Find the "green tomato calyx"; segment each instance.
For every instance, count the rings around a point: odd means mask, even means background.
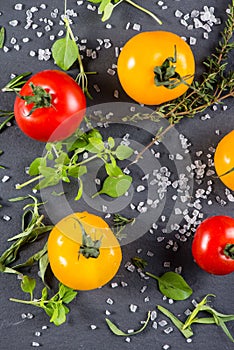
[[[19,97],[24,100],[26,105],[33,104],[34,104],[28,116],[29,116],[36,110],[40,108],[48,108],[52,106],[51,100],[52,102],[52,97],[50,93],[48,93],[45,89],[40,86],[35,85],[32,83],[29,84],[32,91],[32,95],[25,95],[25,96],[18,94]]]
[[[173,57],[169,57],[165,59],[161,66],[155,66],[154,71],[155,76],[154,78],[154,82],[156,86],[163,86],[169,89],[173,89],[180,85],[180,84],[184,84],[188,85],[185,81],[191,78],[191,75],[187,75],[183,77],[181,77],[179,73],[176,71],[177,55],[176,44],[174,47],[174,55]]]
[[[234,244],[229,243],[227,244],[226,245],[224,251],[224,255],[233,260],[234,260]]]

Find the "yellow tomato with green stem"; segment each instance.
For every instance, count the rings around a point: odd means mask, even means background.
[[[234,190],[234,130],[233,130],[227,134],[221,139],[216,148],[214,156],[214,163],[216,172],[221,181],[223,182],[225,186],[232,190]]]
[[[195,69],[195,61],[193,53],[189,45],[179,36],[171,32],[161,31],[152,31],[150,32],[142,32],[132,37],[123,47],[120,53],[117,64],[117,70],[120,83],[127,94],[134,100],[142,104],[151,105],[158,105],[176,98],[185,93],[193,81]]]
[[[56,278],[65,285],[73,289],[80,290],[89,290],[98,288],[109,282],[116,274],[120,266],[122,259],[122,252],[118,241],[114,234],[105,221],[100,217],[87,212],[81,212],[72,214],[62,219],[52,230],[48,239],[48,255],[51,269]]]

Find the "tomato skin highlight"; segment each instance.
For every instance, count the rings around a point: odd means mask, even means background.
[[[169,89],[164,86],[156,86],[154,82],[154,68],[161,65],[168,58],[174,56],[175,46],[177,55],[176,70],[181,77],[192,76],[185,82],[188,84],[192,83],[195,70],[195,63],[194,56],[190,47],[183,39],[174,33],[163,31],[154,31],[150,32],[143,32],[136,35],[126,42],[121,51],[118,59],[117,66],[118,77],[123,88],[128,95],[134,100],[140,103],[148,105],[157,105],[174,99],[182,95],[188,89],[188,85],[184,84],[183,83],[173,89]]]
[[[232,131],[224,136],[218,144],[215,151],[214,158],[214,163],[216,172],[220,179],[229,189],[234,190],[234,170],[229,173],[225,175],[222,175],[233,169],[234,169],[234,130],[232,130]]]
[[[72,214],[61,220],[52,230],[48,239],[48,253],[51,269],[57,279],[65,285],[76,290],[90,290],[98,288],[109,282],[116,274],[120,266],[122,259],[122,251],[118,241],[104,220],[97,216],[86,212]],[[80,230],[75,219],[79,219],[83,226],[86,232],[90,235],[92,239],[101,239],[100,255],[96,258],[87,258],[79,253],[82,239]],[[94,227],[98,229],[94,233]],[[69,238],[73,234],[74,239]],[[67,232],[70,236],[66,236]]]
[[[51,107],[46,107],[38,108],[30,114],[34,103],[26,104],[24,100],[17,96],[14,105],[14,112],[16,121],[19,127],[25,134],[33,139],[43,142],[52,142],[64,139],[70,136],[79,126],[84,116],[86,107],[86,98],[81,88],[69,75],[64,72],[56,70],[44,70],[33,75],[24,85],[19,93],[22,96],[32,95],[32,90],[30,86],[30,83],[43,88],[52,96]]]
[[[224,251],[228,243],[229,244],[234,244],[234,219],[228,216],[224,216],[220,215],[207,218],[199,225],[195,233],[194,238],[192,244],[192,253],[196,263],[204,270],[210,274],[221,275],[225,275],[230,273],[234,271],[234,259],[225,255]]]

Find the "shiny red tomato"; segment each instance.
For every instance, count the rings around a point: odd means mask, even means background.
[[[192,253],[196,263],[204,270],[209,273],[217,275],[223,275],[228,274],[234,271],[234,219],[230,217],[226,216],[213,216],[203,221],[198,227],[195,234],[192,244]]]
[[[79,290],[89,290],[98,288],[106,284],[114,277],[118,270],[122,260],[122,253],[121,248],[117,239],[107,224],[102,218],[87,212],[81,212],[72,214],[62,219],[52,230],[49,236],[48,243],[48,255],[50,264],[52,271],[58,280],[68,287]],[[82,225],[84,231],[80,230]]]
[[[123,47],[119,56],[117,64],[117,70],[119,79],[122,86],[125,91],[131,98],[140,103],[148,105],[157,105],[174,99],[182,95],[193,81],[195,69],[195,63],[194,56],[190,47],[181,37],[173,33],[164,31],[154,31],[150,32],[142,32],[132,37]],[[180,82],[179,77],[185,80]]]
[[[226,186],[232,190],[234,190],[234,130],[232,130],[232,131],[224,136],[218,144],[214,155],[214,163],[216,172],[220,179],[224,184]]]
[[[36,140],[44,142],[51,142],[61,140],[70,136],[79,126],[84,116],[86,107],[86,98],[80,86],[67,74],[61,71],[55,70],[44,70],[32,76],[25,84],[19,93],[21,97],[17,96],[15,100],[14,108],[15,118],[20,129],[28,136]]]

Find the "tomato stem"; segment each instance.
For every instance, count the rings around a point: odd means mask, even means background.
[[[82,243],[80,246],[80,248],[78,254],[78,259],[79,259],[81,253],[85,258],[98,258],[98,257],[100,254],[100,249],[102,238],[102,237],[98,240],[93,240],[86,232],[83,225],[82,224],[78,219],[73,217],[74,220],[79,224],[82,234]]]
[[[182,77],[180,75],[176,70],[177,57],[176,44],[174,47],[174,55],[173,57],[169,57],[165,59],[161,66],[156,66],[154,69],[155,78],[154,76],[154,82],[156,86],[163,86],[169,89],[173,89],[180,85],[180,84],[184,84],[190,87],[190,85],[185,81],[192,77],[193,76],[189,75]]]
[[[229,243],[227,244],[226,245],[224,251],[225,256],[226,256],[232,259],[233,261],[234,259],[234,244]]]
[[[26,105],[33,104],[35,104],[34,105],[30,111],[28,116],[32,114],[36,109],[43,108],[48,108],[52,106],[51,101],[52,101],[52,97],[50,93],[46,91],[43,87],[36,85],[35,85],[31,82],[29,85],[32,91],[32,95],[20,95],[20,94],[16,92],[19,97],[20,98],[25,101]]]

